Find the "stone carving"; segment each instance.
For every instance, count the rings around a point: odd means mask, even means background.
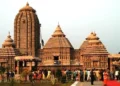
[[[22,50],[22,54],[24,51],[24,54],[29,55],[33,54],[31,55],[35,56],[37,55],[37,52],[40,47],[40,42],[39,44],[40,40],[40,27],[39,23],[40,25],[38,18],[36,14],[36,12],[32,7],[31,8],[27,2],[26,6],[21,9],[20,10],[18,14],[16,15],[14,25],[14,40],[16,47],[16,48],[20,49],[21,52]]]
[[[99,57],[91,57],[91,60],[94,61],[99,61]]]

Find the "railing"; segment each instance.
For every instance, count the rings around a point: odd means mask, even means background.
[[[62,62],[58,60],[54,60],[54,65],[60,65],[61,63]]]

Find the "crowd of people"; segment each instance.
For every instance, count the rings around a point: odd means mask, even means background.
[[[7,73],[0,74],[0,82],[7,82],[5,81],[9,82],[14,78],[15,74],[13,71],[9,71],[11,72],[5,72]]]
[[[65,81],[73,80],[74,81],[80,81],[82,82],[87,81],[91,81],[91,85],[95,84],[94,83],[94,81],[103,81],[105,85],[107,82],[107,80],[120,80],[120,70],[111,71],[108,69],[105,70],[101,69],[100,70],[96,69],[86,70],[88,69],[82,70],[78,69],[74,70],[70,70],[64,69],[58,71],[56,70],[50,70],[44,69],[46,70],[40,70],[35,72],[31,72],[29,75],[29,80],[39,80],[46,79],[50,79],[51,76],[57,77],[56,73],[57,75],[57,71],[60,76],[62,80],[62,77],[65,77],[66,80]]]
[[[35,71],[31,71],[31,72],[27,74],[27,76],[26,80],[29,81],[38,81],[42,80],[47,79],[49,80],[51,77],[58,78],[62,79],[62,77],[66,77],[64,78],[65,80],[63,81],[70,81],[68,80],[77,81],[83,82],[86,81],[91,81],[91,85],[95,84],[94,83],[94,81],[103,81],[103,82],[106,86],[107,81],[110,80],[120,80],[120,70],[111,71],[108,69],[105,70],[101,69],[100,70],[96,69],[92,69],[90,70],[86,69],[82,70],[81,69],[69,70],[70,69],[66,70],[68,69],[57,70],[43,69],[41,70]],[[15,76],[14,72],[7,72],[6,75],[7,81],[11,81],[9,80]],[[59,78],[58,76],[59,74]]]

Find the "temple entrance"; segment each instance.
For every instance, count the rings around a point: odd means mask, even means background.
[[[57,64],[55,65],[59,64],[59,56],[54,56],[54,64]]]
[[[54,60],[59,60],[59,56],[54,56]]]
[[[17,56],[13,59],[15,59],[15,72],[18,74],[22,73],[24,70],[31,71],[37,71],[38,63],[42,62],[41,61],[41,59],[37,57],[29,56]]]

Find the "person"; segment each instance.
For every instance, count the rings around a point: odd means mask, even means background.
[[[88,76],[87,77],[87,81],[90,81],[90,70],[87,71]]]
[[[90,75],[91,79],[91,85],[95,85],[94,84],[95,77],[94,72],[92,68]]]
[[[87,81],[88,74],[86,68],[84,71],[84,80]]]
[[[32,79],[33,75],[32,72],[30,72],[29,77],[30,82],[34,81]]]
[[[10,81],[10,75],[9,71],[6,73],[7,77],[7,82]]]
[[[75,70],[73,72],[73,81],[75,81],[76,77],[77,74]]]
[[[82,69],[80,72],[80,81],[83,82],[84,77],[84,73]]]
[[[104,86],[107,86],[108,76],[108,74],[107,70],[104,70],[103,75],[103,82]]]
[[[115,80],[118,80],[119,72],[117,69],[115,72]]]
[[[50,79],[51,72],[52,71],[48,70],[47,79]]]
[[[47,69],[44,70],[45,80],[47,77],[48,73]]]
[[[12,79],[14,76],[14,72],[12,70],[11,75]]]

